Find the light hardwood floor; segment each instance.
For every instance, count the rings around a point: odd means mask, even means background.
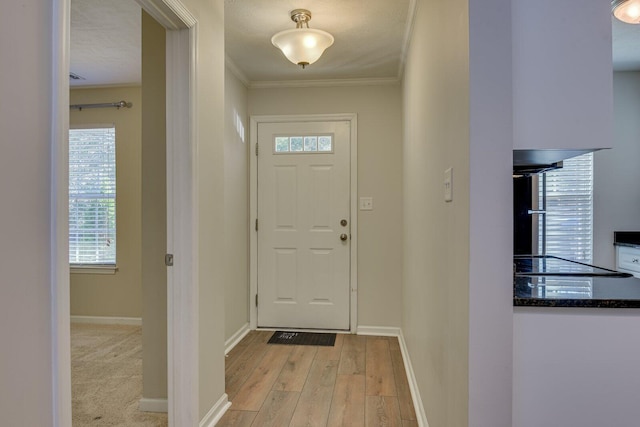
[[[216,426],[227,426],[282,427],[286,426],[413,427],[417,424],[399,345],[396,338],[349,335],[339,334],[333,347],[278,345],[266,344],[273,332],[269,331],[251,331],[229,354],[226,361],[226,391],[233,405]]]

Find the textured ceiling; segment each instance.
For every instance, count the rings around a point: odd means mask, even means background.
[[[409,0],[325,0],[321,1],[305,0],[225,0],[225,39],[227,56],[239,68],[249,81],[303,80],[371,78],[397,78],[401,64],[402,50],[407,28]],[[335,39],[334,45],[327,49],[319,60],[304,70],[288,61],[279,50],[271,44],[271,36],[280,31],[295,28],[295,24],[290,18],[290,11],[299,8],[308,9],[313,14],[308,27],[324,30],[332,34]]]
[[[397,79],[402,66],[401,61],[409,23],[409,10],[415,0],[225,0],[225,38],[227,56],[245,78],[247,83],[256,84],[263,82],[341,79]],[[141,10],[135,0],[71,0],[71,71],[87,79],[70,82],[72,86],[139,84],[141,79],[141,36],[140,32]],[[288,61],[269,41],[276,32],[296,27],[290,18],[290,11],[297,8],[305,8],[313,12],[309,27],[329,31],[335,38],[335,44],[325,51],[319,61],[304,70]],[[615,70],[640,70],[640,25],[625,24],[613,19],[613,61]]]
[[[70,72],[83,77],[87,80],[70,80],[71,86],[139,84],[141,80],[141,7],[133,0],[71,0]]]

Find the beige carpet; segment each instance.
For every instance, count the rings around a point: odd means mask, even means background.
[[[138,404],[142,394],[142,347],[141,326],[71,324],[72,396],[73,426],[147,426],[152,427],[168,425],[166,414],[158,413],[142,412],[138,410]]]

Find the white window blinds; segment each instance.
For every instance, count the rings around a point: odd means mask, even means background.
[[[116,175],[115,152],[115,128],[111,126],[96,126],[91,128],[81,129],[70,129],[69,142],[69,260],[70,264],[107,265],[115,265],[116,261]]]
[[[543,199],[546,193],[546,220],[540,222],[540,236],[545,236],[540,241],[540,252],[561,257],[588,263],[592,262],[593,226],[593,154],[590,153],[565,160],[562,169],[547,172],[540,187],[540,206],[545,206]],[[546,221],[546,230],[543,228]],[[546,247],[541,247],[546,242]]]

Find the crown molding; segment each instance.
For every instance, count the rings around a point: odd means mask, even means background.
[[[246,88],[250,87],[251,83],[250,81],[244,73],[231,59],[228,55],[225,55],[225,64],[228,70],[237,78],[243,83]]]
[[[343,79],[300,80],[278,81],[254,81],[249,84],[249,89],[280,88],[294,88],[317,87],[334,87],[357,86],[369,86],[392,85],[396,85],[400,84],[400,79],[396,77],[386,77],[384,78],[365,78]]]
[[[408,52],[410,44],[412,39],[415,19],[417,8],[417,0],[409,0],[407,15],[407,23],[401,50],[401,53],[398,70],[398,80],[402,80]]]
[[[139,5],[161,25],[167,29],[172,30],[177,30],[190,28],[196,25],[197,21],[193,15],[189,11],[179,0],[135,0]]]

